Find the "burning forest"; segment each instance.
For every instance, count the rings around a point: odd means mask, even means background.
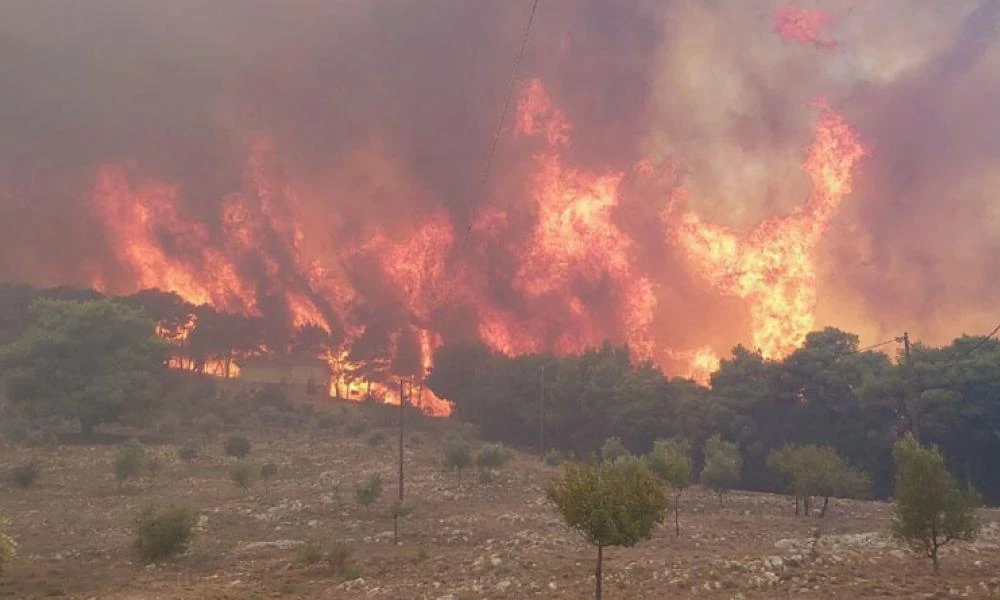
[[[106,0],[54,14],[38,4],[7,9],[0,36],[8,48],[0,115],[7,131],[0,145],[0,280],[44,286],[73,285],[133,298],[159,319],[160,334],[178,347],[172,365],[232,377],[237,357],[298,352],[329,361],[334,395],[353,397],[372,384],[391,402],[398,378],[425,379],[442,344],[477,340],[504,354],[579,352],[610,339],[670,373],[705,381],[731,347],[742,342],[771,359],[788,355],[820,324],[842,325],[876,341],[908,328],[935,342],[984,325],[994,287],[987,258],[997,246],[997,211],[987,192],[1000,162],[1000,132],[991,113],[1000,93],[997,1],[918,3],[902,18],[883,3],[811,2],[800,6],[767,1],[711,9],[695,1],[541,3],[489,174],[481,176],[527,7],[511,2],[475,7],[459,2],[304,2],[295,11],[272,3],[154,4]],[[420,403],[430,414],[448,415],[449,404],[426,391]]]

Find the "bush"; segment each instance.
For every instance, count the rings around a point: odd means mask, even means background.
[[[601,448],[601,458],[606,461],[612,462],[630,454],[629,452],[622,442],[619,437],[611,437],[606,439]]]
[[[339,574],[344,575],[352,567],[350,563],[351,553],[350,548],[342,542],[335,542],[331,544],[327,539],[314,539],[308,541],[297,549],[296,558],[299,563],[310,566],[316,565],[322,562],[326,562],[330,569]]]
[[[375,503],[381,496],[382,492],[382,480],[379,473],[373,473],[365,484],[357,487],[356,493],[359,504],[365,507],[368,507]]]
[[[312,539],[307,541],[297,549],[296,556],[296,560],[300,563],[311,566],[317,564],[326,558],[326,548],[327,544],[325,540]]]
[[[384,444],[388,438],[387,434],[382,430],[377,430],[368,436],[367,443],[369,446],[376,447],[380,446]]]
[[[565,458],[564,453],[554,449],[551,449],[545,454],[544,459],[545,464],[549,466],[559,466],[564,462]]]
[[[267,486],[272,478],[273,479],[278,473],[278,468],[276,464],[272,462],[270,462],[261,466],[260,471],[260,476]]]
[[[125,444],[121,448],[114,462],[114,469],[115,475],[120,485],[124,483],[127,479],[138,477],[142,470],[145,460],[146,452],[144,448],[138,440],[132,439]]]
[[[486,444],[479,452],[476,457],[476,465],[481,469],[494,469],[502,467],[510,457],[511,453],[506,447],[501,444]]]
[[[193,537],[194,529],[198,519],[198,511],[194,508],[173,505],[160,509],[152,505],[148,505],[139,511],[136,521],[137,547],[141,557],[149,562],[174,556],[185,551]]]
[[[444,446],[444,463],[447,468],[457,471],[460,475],[462,470],[472,464],[472,458],[470,449],[467,443],[461,439],[457,438],[447,440]]]
[[[18,547],[15,541],[10,537],[9,532],[11,525],[10,520],[0,513],[0,574],[18,555]]]
[[[40,475],[41,470],[38,464],[34,459],[27,463],[13,467],[10,472],[10,477],[13,483],[22,488],[28,488],[36,482]]]
[[[251,445],[250,441],[243,434],[233,434],[224,442],[224,449],[226,456],[240,458],[244,457],[250,453]]]
[[[180,448],[179,453],[179,457],[184,461],[189,463],[194,461],[200,456],[200,448],[192,444],[188,444]]]
[[[230,476],[234,484],[238,487],[245,490],[250,488],[253,482],[253,472],[250,466],[244,463],[239,463],[232,466],[230,472]]]
[[[149,476],[154,478],[162,471],[163,467],[163,463],[159,457],[154,456],[148,458],[145,462],[145,468],[146,472]]]

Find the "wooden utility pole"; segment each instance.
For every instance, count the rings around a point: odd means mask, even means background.
[[[399,423],[398,458],[398,499],[401,504],[404,497],[404,421],[405,405],[406,399],[404,385],[404,380],[400,379]]]
[[[544,410],[545,388],[545,366],[543,362],[541,367],[539,411],[539,438],[538,447],[540,459],[544,460],[545,451],[544,450]]]

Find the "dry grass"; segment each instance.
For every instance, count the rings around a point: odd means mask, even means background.
[[[442,468],[441,443],[450,425],[432,422],[408,437],[406,497],[414,512],[400,521],[400,544],[393,545],[391,507],[397,496],[394,442],[374,447],[361,437],[315,427],[297,433],[245,430],[254,446],[246,461],[277,464],[280,474],[266,491],[261,485],[246,492],[233,487],[228,472],[234,460],[223,455],[223,434],[190,464],[178,459],[177,445],[149,446],[165,459],[162,472],[119,489],[110,466],[117,449],[113,446],[66,446],[48,450],[0,447],[0,473],[35,456],[46,473],[35,488],[0,490],[0,506],[12,519],[23,558],[0,578],[0,597],[27,598],[53,597],[122,599],[245,598],[438,598],[453,593],[462,598],[586,598],[591,592],[593,551],[563,526],[545,502],[542,488],[555,469],[518,453],[487,486],[467,474],[461,479]],[[889,508],[882,503],[834,502],[827,519],[793,517],[790,499],[762,494],[734,493],[720,509],[714,496],[694,489],[682,498],[680,539],[666,525],[637,549],[608,549],[606,595],[610,598],[878,598],[946,597],[952,592],[972,598],[1000,594],[999,529],[993,528],[977,546],[957,545],[944,555],[941,577],[930,576],[929,565],[871,537],[854,540],[836,535],[885,531]],[[147,567],[134,553],[131,522],[138,508],[149,501],[165,504],[176,502],[199,507],[203,516],[190,550],[175,560]],[[354,581],[345,582],[343,570],[297,560],[298,546],[315,538],[344,543],[350,550]],[[372,472],[381,472],[386,485],[383,497],[370,508],[359,507],[353,497],[353,488]],[[817,525],[824,528],[815,556],[778,540],[797,538],[806,542]],[[767,577],[763,565],[770,556],[783,556],[783,566]]]

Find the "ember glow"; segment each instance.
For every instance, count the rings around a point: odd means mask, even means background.
[[[833,24],[832,18],[820,8],[805,9],[792,5],[781,8],[776,12],[774,22],[775,30],[785,41],[803,45],[811,45],[818,48],[827,48],[835,46],[837,42],[825,33]]]

